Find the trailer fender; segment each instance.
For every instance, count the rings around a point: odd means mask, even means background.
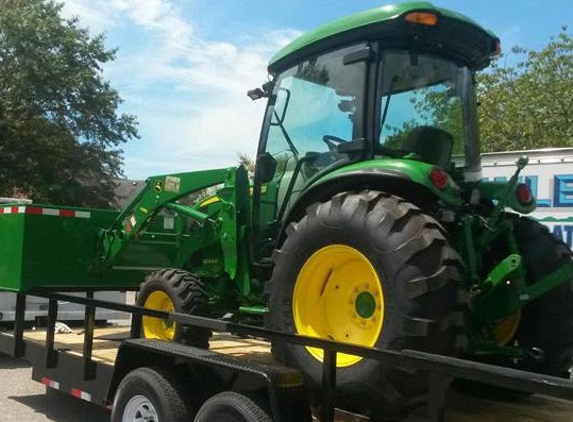
[[[258,403],[263,405],[275,421],[292,422],[311,422],[310,406],[301,373],[293,369],[279,366],[267,365],[177,343],[148,339],[134,339],[123,342],[119,348],[112,380],[107,395],[108,402],[112,404],[119,385],[124,377],[132,371],[139,368],[159,368],[176,373],[189,389],[198,406],[216,394],[226,391],[234,391],[249,396]]]

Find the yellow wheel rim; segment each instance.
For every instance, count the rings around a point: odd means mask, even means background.
[[[508,344],[512,340],[516,333],[520,323],[522,314],[521,309],[520,309],[515,312],[507,317],[497,322],[493,330],[493,334],[495,339],[499,345],[503,346]]]
[[[142,325],[145,338],[168,340],[173,340],[175,336],[175,324],[170,321],[154,317],[144,316],[142,319]],[[151,293],[147,298],[143,306],[149,309],[159,310],[169,312],[174,312],[175,310],[173,302],[165,292],[157,290]]]
[[[292,306],[295,328],[299,334],[355,344],[373,348],[381,334],[384,316],[384,299],[381,282],[376,271],[370,262],[362,253],[348,246],[336,244],[325,247],[315,252],[304,264],[297,278],[293,294]],[[357,356],[342,354],[337,354],[337,367],[347,367],[358,363],[362,358]],[[307,347],[308,352],[319,361],[323,361],[323,350]]]

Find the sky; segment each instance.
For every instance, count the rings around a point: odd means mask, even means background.
[[[248,90],[259,86],[267,80],[266,66],[273,54],[297,36],[333,19],[389,3],[367,0],[63,0],[65,17],[78,16],[80,26],[89,28],[92,34],[106,33],[106,47],[118,49],[116,59],[103,67],[103,75],[120,94],[124,101],[119,112],[137,115],[141,139],[124,144],[124,174],[131,179],[143,179],[152,175],[235,166],[240,152],[254,157],[265,105],[264,100],[252,101],[245,95]],[[516,45],[531,49],[540,49],[565,25],[572,23],[571,0],[439,0],[433,4],[463,13],[498,35],[506,52]],[[514,58],[509,55],[499,59],[511,63]]]

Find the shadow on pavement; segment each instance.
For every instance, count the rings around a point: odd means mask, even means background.
[[[14,400],[29,407],[35,411],[44,415],[48,420],[56,422],[109,422],[110,417],[110,413],[106,410],[95,405],[56,391],[51,391],[44,394],[23,396],[17,397],[7,397],[11,400]]]
[[[57,422],[109,422],[110,415],[108,411],[95,405],[75,398],[52,389],[48,389],[45,394],[29,394],[16,396],[9,393],[1,400],[17,402],[24,405],[39,414],[44,415],[47,420]],[[25,370],[30,367],[29,363],[22,359],[15,359],[7,355],[0,353],[0,371],[9,370],[17,370],[18,373],[23,373],[19,370]],[[5,420],[1,414],[0,420]],[[33,383],[30,379],[29,383]]]
[[[11,369],[26,368],[30,367],[29,363],[26,361],[22,359],[15,359],[12,357],[2,353],[0,353],[0,369]]]

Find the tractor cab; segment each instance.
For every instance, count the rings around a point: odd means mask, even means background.
[[[353,186],[391,187],[392,192],[416,202],[412,195],[423,201],[444,197],[450,202],[459,201],[456,182],[480,179],[480,166],[474,72],[488,65],[491,57],[499,53],[499,41],[495,36],[463,16],[427,3],[411,3],[377,8],[333,22],[300,37],[287,46],[272,59],[269,68],[272,79],[258,94],[269,98],[258,153],[254,192],[254,251],[260,258],[269,257],[284,222],[296,220],[310,203]]]

